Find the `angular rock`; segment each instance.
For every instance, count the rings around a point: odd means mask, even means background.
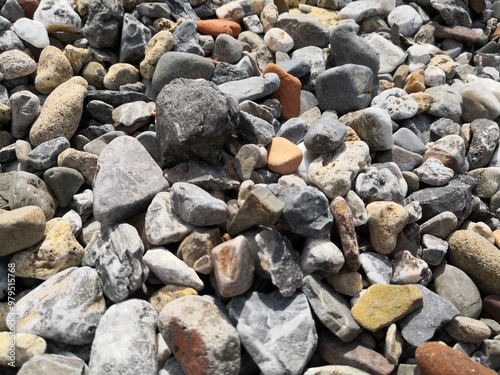
[[[268,146],[272,141],[275,134],[275,130],[272,124],[265,120],[244,111],[240,112],[240,120],[237,132],[244,141],[260,146]],[[293,157],[290,158],[290,166],[286,165],[283,169],[289,173],[293,172],[298,160],[300,159],[300,155],[295,147],[284,141],[280,142],[289,147],[293,152]],[[279,169],[279,164],[274,166]]]
[[[98,170],[93,182],[94,202],[94,217],[103,224],[114,224],[145,210],[157,193],[166,189],[168,185],[160,168],[144,147],[135,139],[131,137],[118,137],[109,144],[101,153],[98,160]]]
[[[181,242],[177,251],[177,256],[182,260],[190,267],[196,271],[203,274],[211,274],[213,270],[213,266],[211,258],[212,249],[223,242],[218,228],[213,228],[211,229],[195,230],[190,234]],[[253,260],[251,262],[253,265]]]
[[[33,15],[33,20],[43,23],[48,32],[60,31],[64,31],[73,33],[78,32],[81,28],[81,18],[73,9],[69,3],[63,0],[41,0],[36,10]]]
[[[88,367],[84,361],[77,357],[71,357],[59,354],[49,354],[45,353],[34,357],[24,364],[18,372],[19,375],[32,375],[42,373],[49,373],[56,375],[62,374],[69,375],[79,375],[88,371]]]
[[[107,48],[115,46],[119,39],[120,28],[124,14],[124,10],[122,2],[118,0],[97,0],[89,2],[88,7],[88,17],[84,27],[81,31],[83,36],[87,39],[92,47],[99,48]]]
[[[467,158],[469,162],[469,168],[474,169],[486,166],[490,161],[496,148],[498,145],[500,137],[500,130],[498,124],[494,121],[484,118],[474,120],[470,125],[472,134],[472,138],[470,142]]]
[[[449,26],[462,26],[470,28],[472,26],[472,22],[470,16],[468,12],[466,3],[461,0],[431,0],[430,3],[431,6],[438,11],[445,22]]]
[[[284,297],[276,292],[269,294],[255,292],[234,298],[229,303],[229,317],[235,324],[243,346],[264,374],[295,374],[302,373],[308,361],[313,354],[316,347],[317,339],[316,329],[306,297],[301,293],[295,293],[288,297]]]
[[[336,274],[343,266],[345,262],[343,252],[332,242],[326,238],[316,238],[308,237],[304,245],[304,248],[301,254],[301,267],[305,275],[313,273],[323,275]]]
[[[455,173],[452,169],[445,166],[440,159],[437,159],[433,157],[428,157],[418,168],[414,169],[414,173],[418,176],[420,181],[428,185],[433,186],[443,186],[447,184],[453,177]]]
[[[391,261],[393,269],[393,274],[391,280],[391,284],[419,284],[426,285],[432,280],[432,272],[429,268],[429,265],[421,259],[413,256],[409,250],[402,250],[393,255],[393,257]]]
[[[382,36],[376,33],[370,33],[367,38],[366,38],[375,49],[378,53],[380,60],[379,74],[388,73],[392,73],[400,66],[404,63],[407,57],[407,53],[400,47],[394,44],[390,41]],[[417,12],[411,8],[415,13]],[[401,7],[397,7],[397,9]]]
[[[28,158],[28,163],[33,167],[38,170],[45,170],[49,168],[57,162],[58,157],[62,152],[70,147],[70,142],[64,137],[58,137],[53,139],[46,141],[42,143],[36,147],[29,153]]]
[[[390,261],[388,257],[382,254],[377,253],[373,252],[365,252],[360,254],[361,267],[362,267],[370,284],[389,284],[392,277],[392,266]]]
[[[144,57],[146,46],[151,38],[151,31],[131,14],[125,13],[123,19],[120,50],[119,62],[125,62],[133,64],[139,63]]]
[[[65,167],[74,169],[79,172],[80,172],[83,177],[86,184],[92,185],[96,172],[98,162],[98,158],[96,155],[86,152],[79,151],[73,148],[68,148],[59,154],[57,159],[57,163],[59,167]]]
[[[275,26],[283,30],[289,34],[294,41],[294,48],[297,49],[303,48],[309,46],[316,46],[322,48],[326,47],[329,42],[329,37],[328,28],[311,15],[305,14],[295,14],[285,13],[280,15]]]
[[[449,247],[447,242],[429,234],[424,234],[422,237],[422,253],[421,258],[425,261],[432,266],[437,266],[441,263],[445,256]]]

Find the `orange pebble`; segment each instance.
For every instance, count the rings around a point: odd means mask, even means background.
[[[406,83],[404,89],[407,93],[411,94],[412,93],[421,92],[425,91],[426,86],[425,88],[424,77],[425,77],[423,69],[418,69],[410,74],[407,78]]]
[[[285,138],[279,137],[274,137],[271,142],[267,147],[268,154],[267,163],[268,168],[272,171],[284,175],[293,173],[297,170],[301,163],[303,158],[302,150],[296,145]]]
[[[230,20],[220,19],[212,19],[208,20],[200,20],[196,22],[197,28],[201,34],[210,35],[215,38],[220,34],[227,34],[232,36],[236,38],[241,32],[241,26],[236,22]]]
[[[287,120],[294,117],[298,117],[300,113],[300,103],[301,83],[299,79],[288,73],[278,65],[272,63],[267,65],[264,71],[264,74],[269,73],[276,73],[280,79],[281,82],[278,90],[272,94],[272,97],[278,99],[282,107],[282,115],[283,119]]]

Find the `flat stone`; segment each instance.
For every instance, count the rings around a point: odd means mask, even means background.
[[[0,213],[0,255],[5,256],[30,247],[34,245],[43,239],[45,230],[46,222],[45,216],[41,208],[34,206],[26,206],[8,211],[4,211]],[[27,233],[31,234],[29,236],[23,235]]]
[[[304,47],[313,46],[323,48],[328,45],[329,39],[328,28],[314,17],[307,14],[298,14],[282,13],[279,17],[275,27],[282,29],[290,35],[294,41],[294,48],[299,49]]]
[[[242,344],[263,373],[302,373],[308,361],[313,354],[316,347],[317,339],[316,329],[306,297],[301,293],[295,293],[288,297],[284,297],[276,292],[268,294],[253,292],[253,293],[233,298],[229,304],[229,317],[234,323],[241,339]],[[263,321],[266,329],[259,329],[263,327]]]
[[[16,306],[16,311],[7,314],[7,320],[12,320],[15,313],[17,321],[17,332],[34,334],[46,339],[56,340],[68,344],[79,345],[91,343],[94,337],[95,330],[105,310],[105,303],[102,293],[101,282],[96,272],[88,267],[73,267],[60,272],[50,278],[17,301]]]
[[[137,101],[135,102],[127,103],[120,106],[116,108],[112,111],[112,118],[115,124],[122,124],[128,127],[132,127],[136,125],[140,125],[147,124],[151,118],[152,112],[155,108],[154,102],[147,103],[143,101]]]
[[[326,238],[318,238],[310,237],[306,239],[301,256],[301,267],[304,274],[312,274],[323,275],[336,274],[343,266],[345,262],[343,252],[332,242]]]
[[[197,31],[203,34],[210,35],[215,38],[221,34],[227,34],[231,36],[236,38],[240,34],[241,30],[240,24],[234,21],[229,20],[225,19],[208,19],[196,21]]]
[[[278,90],[280,84],[280,80],[277,74],[273,73],[269,73],[261,77],[251,77],[235,81],[228,82],[218,85],[219,90],[225,94],[233,96],[238,102],[242,102],[246,100],[255,100],[263,98]]]
[[[159,330],[172,352],[180,363],[186,375],[206,375],[214,373],[238,373],[240,369],[240,339],[236,330],[229,322],[216,305],[199,296],[184,296],[167,304],[159,315],[158,322]]]
[[[300,80],[287,72],[282,68],[275,64],[268,64],[263,73],[265,74],[270,73],[276,73],[280,79],[280,87],[272,95],[272,97],[278,99],[282,106],[282,112],[281,116],[286,120],[298,116],[300,112],[300,95],[302,86]]]
[[[103,224],[114,224],[146,209],[156,194],[161,191],[166,190],[168,183],[163,177],[163,173],[154,160],[140,143],[132,137],[118,137],[109,144],[101,153],[98,159],[98,171],[93,182],[94,202],[94,217]]]
[[[157,372],[157,357],[156,338],[157,314],[153,307],[146,301],[135,299],[131,299],[111,306],[106,310],[97,327],[90,355],[89,370],[93,373],[106,372],[111,368],[121,374],[134,374],[138,373],[153,374]]]
[[[487,324],[479,320],[462,316],[456,316],[442,328],[451,337],[459,342],[477,344],[482,343],[484,340],[489,338],[492,333]]]
[[[59,156],[62,152],[70,147],[70,142],[64,137],[58,137],[53,139],[46,141],[42,143],[33,149],[28,155],[28,163],[33,167],[38,170],[45,170],[49,168],[54,165],[57,161]]]
[[[391,73],[395,71],[398,67],[404,63],[406,59],[408,54],[402,49],[398,46],[392,43],[387,39],[375,33],[370,33],[366,39],[376,49],[380,58],[379,74],[387,73]]]
[[[49,372],[55,375],[63,374],[70,375],[78,375],[88,371],[88,367],[84,361],[77,357],[70,357],[65,355],[53,354],[49,354],[45,353],[45,354],[38,355],[32,358],[19,369],[18,374],[23,375],[32,375]]]

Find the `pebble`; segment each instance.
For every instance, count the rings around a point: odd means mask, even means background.
[[[197,291],[192,288],[175,285],[167,285],[161,288],[157,291],[150,297],[149,301],[159,314],[165,305],[174,300],[183,296],[190,295],[198,295]]]
[[[145,48],[144,53],[144,59],[140,63],[140,72],[143,77],[148,79],[152,79],[157,64],[162,55],[169,51],[173,48],[174,42],[173,36],[171,32],[167,30],[163,30],[154,35],[148,42]],[[157,4],[155,3],[148,3],[151,4]],[[145,4],[139,4],[142,5],[147,5]]]
[[[280,29],[289,34],[293,40],[295,49],[297,50],[304,47],[314,46],[322,48],[326,47],[329,42],[329,31],[327,27],[313,16],[306,14],[298,14],[282,13],[278,18],[278,20],[275,26]]]
[[[351,209],[345,199],[341,197],[337,197],[330,203],[330,208],[334,217],[338,232],[340,236],[343,251],[346,262],[346,266],[353,271],[357,271],[361,265],[360,260],[359,248],[354,225],[354,221]]]
[[[45,216],[41,208],[34,206],[24,206],[13,210],[0,212],[0,253],[2,257],[30,247],[34,245],[44,238],[46,222]],[[22,231],[24,233],[30,233],[30,236],[19,236],[18,233]]]
[[[225,19],[211,19],[207,20],[197,20],[196,24],[198,31],[203,34],[209,35],[215,38],[221,34],[228,34],[236,39],[241,32],[241,28],[240,24],[234,21],[229,20]]]
[[[219,90],[223,93],[233,96],[240,103],[246,100],[255,100],[263,98],[275,92],[280,87],[280,80],[277,74],[273,73],[269,73],[261,77],[251,77],[235,81],[228,82],[218,85]]]
[[[309,237],[304,245],[304,248],[301,255],[301,267],[304,274],[323,274],[328,275],[333,274],[337,274],[343,266],[345,262],[342,251],[332,242],[325,238],[319,238]]]
[[[57,162],[59,156],[62,152],[70,147],[70,142],[64,137],[59,137],[43,142],[28,153],[28,163],[37,170],[46,170],[52,166]]]
[[[118,43],[120,28],[124,13],[124,10],[122,2],[118,0],[113,0],[109,1],[105,0],[96,0],[88,3],[88,17],[86,22],[81,31],[82,35],[86,38],[91,46],[99,49],[113,47]]]
[[[125,63],[116,63],[111,66],[103,78],[102,83],[106,89],[111,90],[118,90],[120,86],[130,83],[134,83],[139,81],[140,77],[139,70],[131,64]]]
[[[421,26],[423,22],[421,17],[418,13],[412,6],[408,5],[401,5],[396,7],[391,11],[387,17],[388,22],[389,26],[397,25],[399,32],[400,33],[405,36],[414,36]]]
[[[296,171],[302,161],[303,155],[302,151],[294,144],[285,138],[279,137],[274,137],[267,148],[268,153],[267,164],[271,171],[282,174],[289,174]]]
[[[353,129],[360,138],[362,140],[369,146],[371,150],[381,151],[390,149],[396,140],[396,134],[392,135],[392,121],[389,113],[385,109],[374,107],[367,108],[355,111],[340,117],[340,121]]]
[[[271,28],[264,34],[264,42],[271,52],[278,52],[278,51],[286,53],[293,49],[294,45],[294,41],[290,35],[281,29],[277,28]]]
[[[316,154],[322,154],[337,149],[341,144],[347,131],[346,126],[341,122],[332,118],[321,118],[315,121],[308,127],[306,132],[303,137],[304,145],[309,152]]]
[[[373,33],[366,38],[369,42],[375,49],[378,53],[380,61],[379,73],[390,73],[397,69],[400,65],[404,63],[407,57],[407,53],[398,46],[393,44],[385,38],[377,34]]]
[[[10,80],[26,76],[31,74],[36,71],[37,67],[36,63],[30,56],[23,52],[18,50],[13,50],[9,51],[6,51],[0,54],[0,72],[5,80]]]
[[[50,94],[63,83],[69,80],[73,75],[73,70],[69,61],[62,51],[54,46],[47,46],[42,51],[40,55],[37,68],[37,72],[35,80],[35,86],[38,91],[43,94]],[[72,82],[80,82],[81,78],[76,79]],[[86,87],[86,84],[80,83],[80,85]],[[67,91],[71,90],[70,88],[66,88]]]
[[[448,243],[436,237],[429,234],[424,234],[422,237],[422,253],[421,258],[427,263],[432,266],[439,266],[444,258],[447,252],[448,248]]]
[[[96,167],[98,159],[96,155],[86,152],[79,151],[72,148],[68,148],[59,154],[57,163],[59,167],[65,167],[72,168],[76,170],[81,173],[84,178],[86,184],[90,185],[94,179],[96,172]]]
[[[40,22],[44,25],[48,32],[58,31],[77,32],[81,29],[81,18],[65,0],[41,0],[36,10],[33,15],[33,20]]]
[[[299,79],[288,73],[278,65],[274,64],[269,64],[264,71],[263,74],[272,73],[277,74],[280,80],[280,86],[271,96],[274,98],[278,99],[282,107],[281,117],[286,120],[299,116],[300,110],[300,100],[301,84]]]
[[[0,332],[0,365],[5,366],[9,366],[10,363],[15,363],[16,367],[21,367],[33,358],[45,353],[47,346],[46,342],[42,337],[27,333],[21,333],[13,334],[10,338],[8,332]],[[13,362],[9,357],[9,349],[11,352],[14,348],[14,356],[15,360]]]
[[[404,90],[397,88],[386,90],[377,96],[373,98],[372,103],[371,101],[372,106],[378,107],[386,110],[393,120],[400,120],[413,117],[417,113],[418,107],[417,103]]]
[[[480,343],[491,336],[491,331],[489,327],[484,323],[479,320],[467,317],[461,316],[456,316],[449,322],[443,327],[443,330],[451,337],[458,341],[465,343]]]

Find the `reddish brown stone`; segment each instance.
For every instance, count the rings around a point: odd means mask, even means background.
[[[496,295],[487,295],[483,300],[483,310],[492,318],[498,322],[500,322],[500,296]]]
[[[263,73],[276,73],[280,79],[280,86],[278,90],[272,94],[272,97],[278,99],[282,107],[282,117],[287,120],[294,117],[298,117],[300,112],[300,103],[301,83],[299,79],[288,73],[282,68],[275,64],[272,63],[267,65]]]
[[[422,375],[460,375],[464,374],[487,375],[496,375],[496,372],[485,367],[470,358],[464,354],[443,344],[435,342],[427,342],[417,347],[415,354],[415,358]]]
[[[330,209],[335,219],[336,227],[341,239],[343,251],[347,267],[353,271],[357,271],[361,265],[359,255],[359,250],[352,212],[344,198],[340,197],[336,197],[330,204]]]
[[[18,3],[21,7],[28,18],[32,18],[35,12],[39,5],[39,1],[37,0],[17,0]]]
[[[212,19],[208,20],[200,20],[196,22],[197,28],[201,34],[210,35],[215,38],[221,34],[227,34],[232,36],[236,38],[241,32],[241,26],[236,22],[230,20],[218,19]]]
[[[430,22],[434,28],[434,37],[440,39],[453,39],[465,44],[472,44],[477,42],[481,40],[483,33],[481,29],[473,29],[461,26],[445,26],[441,25],[436,22]]]

